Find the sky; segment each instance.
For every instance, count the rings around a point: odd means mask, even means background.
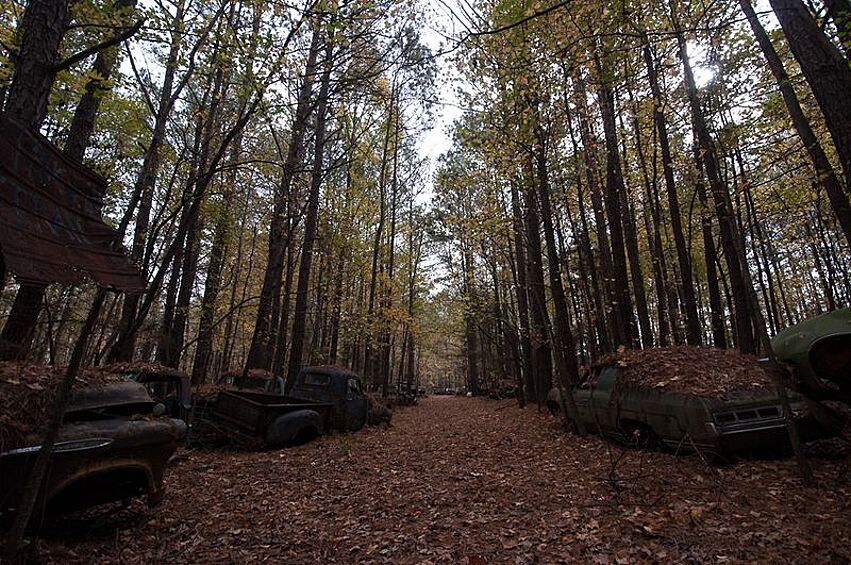
[[[462,78],[458,76],[454,69],[449,55],[435,57],[440,72],[436,92],[438,101],[435,111],[435,119],[432,129],[424,134],[420,142],[420,156],[430,158],[432,171],[438,158],[451,147],[451,136],[448,131],[452,123],[461,116],[462,111],[458,106],[453,89]],[[452,16],[439,0],[428,0],[427,12],[430,23],[422,31],[423,42],[431,48],[432,52],[440,52],[448,45],[445,36],[459,36],[458,30],[454,29]]]

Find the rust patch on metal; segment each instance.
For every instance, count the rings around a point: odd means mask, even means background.
[[[131,293],[143,291],[145,285],[140,272],[126,256],[119,234],[103,222],[101,214],[106,181],[90,169],[67,158],[43,136],[0,113],[0,244],[7,269],[14,272],[18,280],[27,282],[76,284],[89,277],[102,286],[119,291]]]

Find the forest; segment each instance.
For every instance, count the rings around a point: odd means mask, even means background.
[[[845,59],[843,2],[812,8],[798,2],[772,7],[790,19],[769,27],[749,3],[560,3],[543,10],[534,2],[500,2],[451,11],[468,32],[447,38],[433,52],[417,31],[436,11],[404,2],[291,6],[243,2],[137,5],[76,2],[53,15],[64,22],[57,29],[33,29],[38,45],[54,45],[50,53],[32,53],[63,69],[24,81],[27,29],[24,6],[10,2],[2,15],[4,112],[43,133],[67,154],[108,178],[103,217],[119,234],[147,284],[143,294],[108,293],[84,358],[91,364],[142,359],[188,370],[197,384],[244,366],[288,375],[305,363],[343,364],[377,384],[411,382],[419,366],[432,377],[449,372],[431,352],[455,351],[463,368],[451,383],[476,391],[495,378],[546,382],[561,363],[574,381],[573,356],[585,363],[617,348],[689,343],[759,351],[761,336],[849,303],[850,157],[844,153],[851,121],[842,99],[851,78]],[[10,271],[2,295],[4,357],[65,364],[95,291],[87,285],[16,284]],[[452,147],[431,167],[418,149],[441,101],[441,88],[451,89],[462,114],[451,126]],[[464,82],[439,84],[437,73],[451,61]]]
[[[849,0],[291,0],[4,0],[0,5],[0,106],[2,114],[0,245],[0,378],[18,385],[18,367],[70,366],[54,419],[58,431],[77,369],[139,363],[180,370],[195,388],[222,385],[225,374],[280,379],[289,392],[304,366],[337,366],[359,376],[365,390],[385,400],[441,391],[513,401],[521,422],[551,431],[542,412],[555,389],[573,440],[587,443],[572,393],[601,359],[654,348],[715,347],[770,360],[779,372],[773,339],[787,327],[851,306],[851,19]],[[443,417],[424,412],[429,432],[417,427],[417,411],[443,411],[475,428],[480,450],[491,450],[488,404],[430,399],[398,413],[401,423],[387,431],[407,450],[418,434],[440,435]],[[26,142],[46,155],[20,190]],[[400,554],[352,554],[341,561],[395,560],[419,547],[401,545]],[[626,559],[665,560],[685,550],[664,545]],[[813,479],[787,416],[786,425],[806,485]],[[672,370],[700,371],[699,359],[673,353]],[[520,540],[507,547],[503,531],[502,551],[553,556]],[[847,464],[833,503],[847,503]],[[843,470],[812,460],[817,479]],[[478,564],[467,545],[447,559]],[[354,449],[382,446],[373,429]],[[42,183],[65,183],[66,190],[45,198]],[[613,456],[594,443],[593,466]],[[782,462],[787,484],[796,482],[794,463]],[[785,386],[774,380],[788,415]],[[529,445],[556,441],[536,434]],[[834,555],[850,557],[847,540]],[[846,340],[843,375],[851,366]],[[53,559],[74,559],[55,547]],[[139,553],[141,561],[165,556]]]

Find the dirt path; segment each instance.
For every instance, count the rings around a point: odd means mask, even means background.
[[[193,451],[169,471],[167,496],[163,507],[149,511],[140,506],[97,526],[83,542],[57,536],[40,543],[48,561],[347,563],[351,562],[436,563],[511,563],[675,561],[793,561],[847,563],[851,555],[851,488],[847,461],[812,460],[822,486],[818,489],[800,490],[792,461],[744,462],[720,468],[704,464],[699,458],[620,449],[596,438],[580,440],[559,430],[553,419],[529,409],[521,412],[512,402],[433,396],[416,407],[398,411],[390,429],[372,428],[353,435],[333,435],[301,447],[265,453]]]

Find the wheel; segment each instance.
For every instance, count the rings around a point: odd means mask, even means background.
[[[625,421],[621,423],[621,428],[624,434],[627,445],[647,449],[659,449],[662,445],[661,440],[648,424],[643,422],[631,421]]]
[[[549,400],[547,403],[547,408],[549,412],[552,416],[557,416],[560,411],[560,406],[557,401]]]
[[[264,438],[266,447],[273,448],[279,448],[288,445],[303,444],[315,439],[322,431],[322,420],[318,413],[312,410],[298,410],[278,417],[268,427]]]

